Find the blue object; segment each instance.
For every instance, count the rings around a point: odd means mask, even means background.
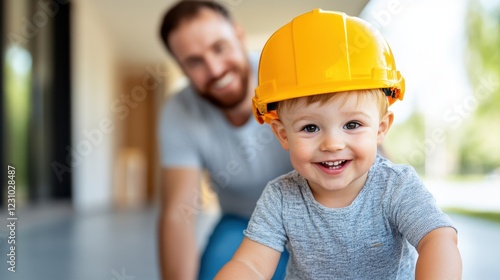
[[[201,260],[199,276],[198,279],[203,280],[212,280],[220,269],[231,259],[244,237],[243,232],[246,228],[249,220],[248,219],[233,215],[223,215],[209,239]],[[282,254],[275,273],[272,280],[284,279],[289,255],[286,249]]]

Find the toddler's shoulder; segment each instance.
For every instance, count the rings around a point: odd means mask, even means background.
[[[375,162],[374,166],[374,170],[375,176],[384,178],[384,179],[401,177],[410,176],[418,176],[416,171],[411,165],[403,164],[398,164],[391,161],[379,155],[378,155]]]
[[[288,172],[270,181],[266,189],[270,189],[267,191],[279,192],[283,195],[287,196],[288,195],[293,195],[297,194],[302,186],[307,186],[307,181],[294,170],[293,171]]]

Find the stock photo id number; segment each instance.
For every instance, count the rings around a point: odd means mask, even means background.
[[[8,213],[7,217],[8,239],[7,241],[8,245],[7,261],[8,267],[7,269],[11,272],[16,272],[16,224],[17,220],[16,211],[16,183],[15,178],[16,174],[16,170],[14,166],[8,165],[7,168],[7,183],[8,187],[7,194],[7,209]]]

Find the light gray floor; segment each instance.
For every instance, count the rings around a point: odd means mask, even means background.
[[[7,234],[3,225],[1,230],[0,257],[0,279],[67,280],[136,280],[159,279],[159,273],[157,263],[156,238],[156,210],[152,207],[140,210],[98,213],[84,215],[75,215],[68,205],[57,205],[52,209],[45,207],[39,211],[32,209],[18,214],[18,229],[16,235],[17,250],[16,255],[17,270],[14,274],[8,271],[6,238]],[[2,223],[7,220],[2,214]]]
[[[0,211],[0,279],[45,280],[145,280],[159,279],[157,260],[156,231],[157,210],[153,207],[133,211],[96,213],[88,215],[76,215],[67,204],[57,204],[49,207],[35,208],[24,212],[19,212],[18,229],[16,235],[17,246],[16,257],[16,273],[7,272],[6,213]],[[459,230],[460,246],[464,264],[464,280],[472,280],[478,279],[487,280],[500,279],[500,224],[475,219],[457,215],[451,216]]]

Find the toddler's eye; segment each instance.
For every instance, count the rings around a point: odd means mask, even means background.
[[[319,128],[315,125],[310,124],[305,126],[301,129],[306,132],[311,133],[319,131]]]
[[[350,130],[358,128],[361,124],[357,122],[351,122],[347,123],[345,126],[344,124],[344,129],[346,129]]]

